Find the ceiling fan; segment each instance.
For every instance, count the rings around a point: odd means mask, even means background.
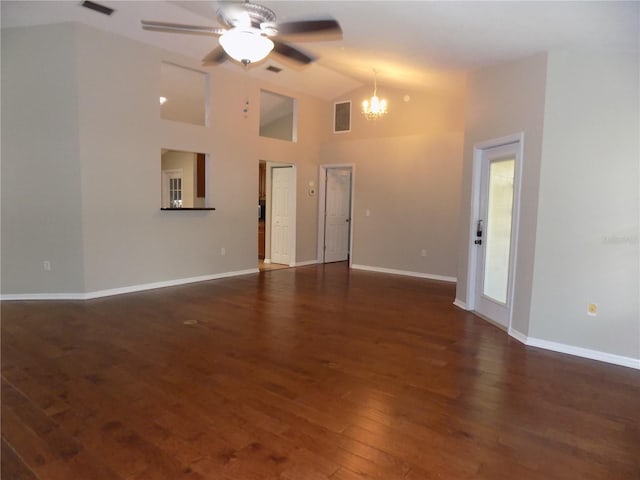
[[[303,66],[312,62],[316,59],[280,39],[284,37],[292,37],[301,38],[321,34],[332,39],[341,38],[342,31],[337,21],[333,19],[307,20],[277,23],[275,14],[271,9],[247,0],[243,3],[224,3],[217,11],[218,20],[225,28],[192,25],[142,20],[142,28],[146,30],[162,32],[204,35],[219,37],[219,45],[206,55],[202,65],[217,65],[231,58],[246,66],[260,61],[272,52]]]

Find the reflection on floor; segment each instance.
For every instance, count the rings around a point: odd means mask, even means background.
[[[266,271],[277,270],[282,269],[289,268],[289,266],[284,264],[266,263],[263,260],[259,259],[259,263],[258,267],[260,272]]]

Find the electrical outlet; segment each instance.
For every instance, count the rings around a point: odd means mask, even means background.
[[[44,262],[43,260],[43,269],[46,271],[51,271],[51,262],[49,260],[45,260]]]
[[[592,316],[596,316],[598,311],[598,305],[594,303],[589,303],[587,307],[587,315]]]
[[[222,247],[220,251],[221,256],[225,256],[226,254],[226,248]]]

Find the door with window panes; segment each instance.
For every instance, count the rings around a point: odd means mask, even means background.
[[[163,208],[182,208],[183,204],[183,174],[182,170],[179,170],[164,170],[162,173],[163,180],[162,193],[162,202]]]

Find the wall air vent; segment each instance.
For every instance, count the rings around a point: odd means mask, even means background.
[[[267,70],[274,73],[280,73],[282,70],[282,68],[277,67],[273,65],[271,65],[266,68],[266,70]]]
[[[81,6],[109,16],[116,10],[113,9],[105,6],[88,0],[86,0],[81,3]]]

